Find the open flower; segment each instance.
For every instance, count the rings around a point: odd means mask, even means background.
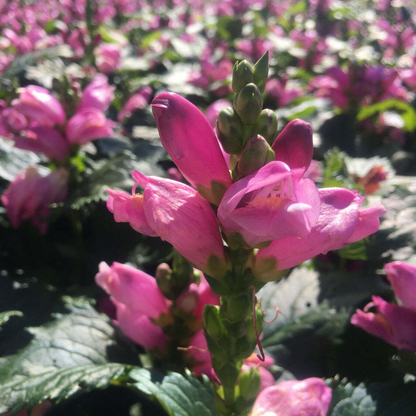
[[[329,407],[332,397],[332,391],[330,387],[326,386],[325,382],[318,378],[309,378],[301,381],[294,380],[284,381],[276,385],[268,387],[261,392],[257,398],[251,414],[251,416],[298,416],[302,415],[313,416],[326,416],[328,412]]]
[[[385,265],[385,269],[387,273],[387,277],[402,305],[398,305],[390,303],[377,296],[372,296],[372,302],[365,306],[364,311],[359,310],[351,317],[351,323],[395,346],[400,349],[404,349],[416,353],[416,266],[403,262],[397,261]],[[369,311],[375,309],[373,313]]]

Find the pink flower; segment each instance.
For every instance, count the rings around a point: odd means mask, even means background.
[[[84,144],[92,140],[113,135],[114,122],[108,120],[102,112],[94,108],[84,108],[73,116],[68,122],[66,129],[66,135],[68,142],[73,143]]]
[[[55,203],[64,202],[67,194],[68,172],[62,168],[54,171],[47,176],[43,177],[39,174],[35,167],[29,167],[17,176],[2,195],[1,200],[5,207],[12,227],[18,228],[23,220],[31,220],[32,224],[39,229],[41,233],[45,233],[48,225],[45,219],[49,213],[48,205]]]
[[[225,260],[222,242],[217,221],[214,212],[208,202],[197,193],[193,188],[178,182],[156,177],[146,177],[135,170],[133,177],[144,189],[144,195],[135,194],[129,195],[120,191],[107,190],[110,196],[107,202],[107,208],[113,213],[116,222],[128,222],[137,231],[150,236],[158,236],[167,241],[175,247],[177,251],[200,269],[212,275],[223,273],[222,269]],[[221,270],[213,269],[211,264],[214,259],[219,262]]]
[[[114,91],[115,87],[109,85],[108,81],[106,76],[101,74],[97,74],[93,80],[88,85],[83,92],[82,97],[77,109],[77,113],[86,108],[94,108],[99,111],[104,112],[109,106],[111,102],[114,98]]]
[[[297,416],[301,415],[314,416],[326,416],[328,412],[330,403],[332,398],[332,390],[326,385],[324,381],[318,378],[310,378],[300,381],[284,381],[276,385],[268,387],[261,392],[257,398],[252,411],[251,416],[264,416],[268,415],[283,416]]]
[[[95,278],[97,285],[103,288],[113,299],[123,304],[129,309],[145,314],[151,318],[157,319],[161,313],[168,313],[168,302],[158,287],[155,279],[149,275],[130,266],[114,262],[110,268],[105,262],[101,262],[99,266],[99,272]]]
[[[416,266],[403,262],[398,261],[384,265],[388,279],[391,284],[396,295],[403,304],[397,305],[384,301],[381,297],[372,296],[372,302],[367,305],[363,311],[357,310],[356,314],[352,316],[351,323],[395,346],[400,349],[408,350],[414,353],[416,352]],[[368,312],[371,308],[375,308],[375,312]]]
[[[66,158],[70,151],[68,142],[65,139],[60,132],[51,127],[39,125],[40,126],[34,126],[30,128],[25,137],[19,136],[15,136],[14,141],[17,148],[28,150],[39,153],[42,153],[50,159],[54,159],[61,162]]]
[[[149,103],[150,98],[152,94],[152,90],[150,87],[146,86],[139,91],[130,98],[124,105],[122,109],[118,115],[118,119],[121,123],[126,118],[131,116],[135,110],[145,108]]]
[[[52,126],[55,124],[64,124],[66,116],[65,112],[61,104],[44,88],[32,85],[30,85],[21,89],[19,98],[12,103],[15,108],[18,111],[29,119],[46,126]]]
[[[153,112],[163,145],[185,178],[210,202],[218,204],[225,190],[232,182],[229,172],[214,131],[207,120],[198,108],[182,97],[173,93],[162,93],[155,98],[152,103]]]
[[[120,68],[121,64],[122,58],[119,46],[114,44],[104,44],[98,47],[96,51],[97,55],[96,60],[97,67],[99,71],[107,75],[112,73]]]
[[[14,133],[18,133],[26,128],[28,123],[24,115],[14,108],[12,107],[10,108],[6,108],[1,111],[1,117],[3,126],[9,131]]]

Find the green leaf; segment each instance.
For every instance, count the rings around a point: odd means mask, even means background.
[[[412,416],[416,414],[416,382],[412,381],[407,383],[398,382],[380,383],[372,383],[366,386],[363,382],[357,386],[344,380],[328,380],[327,383],[333,390],[332,399],[328,415],[329,416]]]
[[[152,396],[160,403],[170,416],[212,416],[217,415],[214,404],[214,393],[208,379],[204,376],[202,382],[195,378],[188,372],[183,376],[177,373],[170,373],[160,382],[152,381],[152,373],[143,369],[137,369],[130,372],[129,376],[136,381],[135,386],[147,395]]]
[[[126,366],[121,364],[113,363],[108,364],[79,366],[71,368],[53,369],[38,375],[16,376],[0,385],[0,414],[11,412],[13,415],[27,405],[29,411],[37,404],[46,400],[51,400],[55,402],[59,402],[77,393],[89,391],[95,389],[101,389],[107,387],[111,382],[119,377],[125,372]]]
[[[409,104],[405,102],[398,100],[390,99],[363,108],[358,112],[357,119],[360,121],[382,112],[392,109],[397,110],[401,115],[405,124],[403,131],[413,132],[416,128],[416,110]]]

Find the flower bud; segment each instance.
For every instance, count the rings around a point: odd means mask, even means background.
[[[223,336],[225,332],[225,329],[220,317],[220,309],[218,306],[210,305],[205,305],[203,312],[203,323],[204,331],[214,340],[216,340]]]
[[[254,66],[254,78],[253,82],[255,83],[262,93],[265,91],[265,86],[267,81],[268,75],[268,70],[269,52],[267,51],[257,62]]]
[[[172,275],[172,271],[167,263],[163,263],[159,265],[158,264],[156,271],[155,278],[160,291],[166,296],[170,294]]]
[[[243,125],[238,115],[237,115],[232,107],[228,107],[220,111],[217,122],[217,135],[222,145],[225,152],[229,154],[238,154],[242,151],[243,135]]]
[[[264,137],[267,142],[272,145],[277,135],[278,119],[276,115],[272,110],[268,109],[264,109],[260,114],[257,121],[253,127],[252,132],[260,135]]]
[[[260,389],[261,379],[259,370],[255,367],[251,367],[246,371],[242,373],[240,377],[239,382],[240,395],[247,401],[254,399],[258,394]]]
[[[236,62],[233,68],[232,88],[234,93],[238,94],[242,88],[248,84],[253,82],[253,68],[249,62],[245,60],[240,62]]]
[[[262,110],[263,104],[263,98],[261,93],[258,87],[254,84],[250,83],[243,88],[238,94],[234,100],[234,107],[242,122],[247,125],[251,125],[255,124]]]
[[[246,176],[251,174],[255,172],[261,168],[261,167],[275,159],[275,154],[271,147],[261,135],[256,134],[252,136],[248,139],[246,144],[241,155],[240,159],[238,163],[238,171],[242,176]]]
[[[248,293],[242,293],[237,295],[233,295],[227,300],[226,307],[226,318],[232,322],[240,318],[244,320],[250,311],[251,303]]]

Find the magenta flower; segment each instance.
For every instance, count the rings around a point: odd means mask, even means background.
[[[232,105],[233,104],[229,101],[224,99],[219,99],[211,104],[206,110],[205,112],[205,116],[212,127],[213,128],[215,128],[217,119],[219,114],[221,110],[227,107],[231,107]]]
[[[289,235],[295,238],[307,237],[318,220],[320,209],[320,200],[318,191],[314,183],[308,179],[301,179],[304,169],[291,170],[284,162],[275,161],[267,164],[256,172],[240,180],[229,187],[222,200],[218,210],[218,217],[227,232],[239,232],[249,246],[254,247],[262,243],[284,238]]]
[[[144,194],[131,196],[123,192],[108,190],[110,196],[107,203],[107,208],[113,213],[116,222],[129,222],[135,230],[150,236],[158,236],[172,244],[176,249],[181,254],[200,269],[214,275],[221,273],[218,269],[212,269],[212,261],[217,260],[223,269],[225,259],[223,246],[217,221],[214,212],[208,202],[197,193],[193,188],[178,182],[156,177],[147,177],[136,171],[132,175],[137,182],[133,190],[133,194],[138,184],[144,188]]]
[[[114,98],[114,91],[115,87],[109,85],[108,81],[106,76],[102,74],[97,74],[93,80],[89,84],[85,89],[82,94],[81,100],[77,108],[77,112],[87,108],[94,108],[99,111],[104,112],[109,106],[111,102]]]
[[[5,128],[8,132],[18,133],[26,128],[28,123],[26,117],[13,107],[9,107],[11,108],[6,108],[1,111],[1,117],[2,123]]]
[[[122,58],[119,45],[113,44],[104,44],[96,49],[97,56],[96,57],[96,62],[98,70],[103,73],[107,75],[112,73],[121,67]]]
[[[330,387],[326,386],[325,382],[318,378],[309,378],[301,381],[284,381],[276,385],[268,387],[261,392],[257,398],[252,411],[251,416],[264,416],[268,415],[283,416],[297,416],[301,415],[314,416],[326,416],[328,412],[330,403],[332,398],[332,391]]]
[[[29,119],[45,126],[52,126],[55,124],[64,124],[66,117],[65,112],[61,104],[51,95],[47,89],[38,86],[30,85],[21,89],[19,98],[12,103],[15,108],[18,111]]]
[[[232,182],[228,169],[215,134],[210,124],[198,108],[182,97],[173,93],[162,93],[155,98],[152,103],[153,112],[163,145],[185,178],[207,199],[213,203],[219,204],[224,191]]]
[[[391,284],[396,295],[401,302],[401,306],[384,301],[381,297],[372,296],[372,302],[365,306],[364,311],[357,310],[356,314],[352,316],[351,323],[395,346],[400,349],[404,349],[416,353],[416,266],[398,261],[384,265],[388,279]],[[369,312],[371,308],[375,308],[375,312]]]
[[[152,90],[150,87],[146,86],[139,91],[135,94],[126,102],[121,110],[118,115],[118,119],[121,123],[126,118],[131,116],[135,110],[145,108],[149,103],[150,98],[152,94]]]
[[[169,303],[157,286],[156,280],[148,274],[129,266],[115,262],[110,268],[105,262],[101,262],[99,266],[99,272],[95,278],[97,285],[103,288],[113,299],[123,304],[129,309],[145,314],[149,317],[157,319],[161,313],[168,313],[168,305]]]
[[[68,142],[73,143],[84,144],[92,140],[113,135],[113,128],[115,124],[110,120],[108,120],[102,112],[94,108],[84,108],[73,116],[68,122],[66,129],[66,135]]]
[[[15,147],[39,153],[42,153],[50,159],[61,162],[66,158],[70,151],[68,142],[65,139],[60,132],[51,127],[39,125],[31,127],[26,133],[26,137],[20,136],[14,136]]]
[[[56,203],[64,202],[67,195],[68,171],[62,168],[54,171],[47,176],[43,177],[39,174],[35,167],[29,167],[18,175],[8,187],[1,197],[1,200],[5,207],[12,227],[18,228],[23,220],[31,220],[32,224],[39,229],[41,233],[45,233],[48,225],[44,218],[50,214],[49,205]]]

